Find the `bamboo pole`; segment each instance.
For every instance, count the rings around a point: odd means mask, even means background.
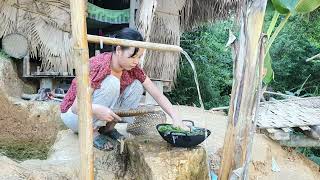
[[[250,161],[250,156],[253,136],[255,128],[255,116],[257,113],[256,109],[258,108],[259,104],[259,85],[261,82],[261,75],[262,71],[259,67],[261,60],[259,63],[260,55],[260,51],[261,47],[258,43],[262,43],[260,39],[267,0],[252,0],[254,1],[245,0],[243,6],[241,16],[241,26],[239,44],[239,49],[235,55],[234,68],[234,76],[232,92],[230,103],[228,119],[228,124],[223,147],[223,152],[221,166],[219,172],[219,179],[224,180],[231,178],[240,179],[248,179],[248,167],[246,162]]]
[[[135,28],[135,14],[136,4],[136,0],[130,0],[130,16],[129,27],[131,28]]]
[[[166,51],[181,52],[184,50],[180,47],[175,45],[171,45],[155,43],[139,41],[128,40],[124,39],[120,39],[114,38],[104,37],[93,35],[88,35],[87,38],[88,38],[88,42],[93,43],[100,43],[101,40],[104,44],[113,45],[118,45],[122,46],[135,47],[148,49],[153,50]]]
[[[74,42],[74,47],[73,51],[76,62],[77,80],[77,94],[78,114],[80,123],[79,124],[79,131],[80,153],[80,173],[79,178],[85,180],[94,180],[93,169],[93,151],[92,142],[93,138],[92,119],[92,110],[90,89],[89,80],[89,59],[87,39],[87,31],[85,11],[86,11],[86,0],[70,0],[71,19],[72,31],[72,35]]]

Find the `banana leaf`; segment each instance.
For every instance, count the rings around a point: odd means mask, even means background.
[[[315,10],[316,9],[320,6],[320,0],[272,0],[272,3],[274,7],[280,14],[297,13],[308,13]]]
[[[264,64],[264,68],[268,69],[267,70],[267,73],[263,80],[263,82],[267,84],[271,82],[273,79],[274,73],[271,64],[271,57],[269,53],[269,49],[274,41],[278,34],[282,29],[291,15],[298,14],[310,13],[316,9],[320,6],[320,0],[271,0],[274,7],[278,13],[286,15],[285,16],[285,17],[281,22],[279,26],[276,29],[275,34],[274,32],[268,42],[265,60]],[[275,13],[274,17],[271,24],[270,25],[267,33],[269,38],[272,31],[273,33],[274,25],[275,25],[278,18],[277,14]]]
[[[267,71],[265,77],[263,79],[263,83],[268,84],[272,81],[274,76],[274,72],[272,68],[272,60],[270,54],[271,53],[267,53],[265,58],[264,61],[264,67]]]
[[[295,11],[298,13],[308,13],[313,11],[319,7],[320,5],[320,0],[300,0],[297,5],[296,4]]]

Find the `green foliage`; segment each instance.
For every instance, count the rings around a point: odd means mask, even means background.
[[[320,53],[320,9],[305,16],[298,15],[289,18],[283,29],[279,33],[270,49],[270,53],[272,61],[272,67],[274,71],[274,80],[270,85],[274,91],[286,92],[290,91],[296,95],[305,96],[311,96],[320,95],[320,63],[318,59],[310,62],[305,62],[306,59]],[[200,87],[204,102],[206,108],[229,105],[229,94],[231,93],[232,79],[232,60],[230,50],[224,47],[228,39],[228,30],[231,26],[231,21],[223,21],[214,24],[201,27],[193,32],[184,33],[181,40],[181,46],[187,51],[194,61],[198,74]],[[180,63],[180,72],[177,79],[176,88],[172,92],[167,94],[172,102],[176,104],[191,105],[199,105],[196,88],[193,79],[193,73],[186,59],[183,57]],[[274,7],[269,3],[267,9],[264,27],[264,32],[267,32],[269,26],[275,11]],[[281,21],[282,16],[276,24],[277,27]],[[268,73],[269,81],[273,73]],[[307,78],[306,84],[302,85]],[[267,60],[266,65],[270,65]]]
[[[222,22],[219,22],[213,25],[205,26],[201,27],[193,32],[184,33],[181,39],[181,45],[191,57],[195,64],[199,79],[200,89],[204,103],[205,108],[209,108],[228,105],[229,101],[229,95],[231,91],[232,81],[232,67],[233,65],[230,48],[225,48],[225,45],[228,40],[228,30],[232,25],[230,21],[226,21]],[[183,56],[180,65],[180,72],[178,75],[176,86],[172,92],[167,94],[171,101],[178,104],[192,105],[195,104],[199,106],[196,87],[193,77],[193,72],[186,59]]]
[[[319,7],[320,5],[320,1],[318,0],[300,0],[297,4],[295,8],[295,11],[299,13],[308,13],[313,11]]]
[[[19,161],[23,161],[29,159],[42,159],[40,160],[46,159],[49,151],[50,147],[51,144],[45,143],[36,143],[26,142],[22,143],[22,142],[17,143],[13,142],[1,142],[0,145],[0,155],[2,154],[8,157]]]
[[[282,14],[293,13],[308,13],[312,11],[313,11],[320,6],[320,1],[318,0],[271,0],[275,8],[278,12]]]
[[[8,58],[9,57],[1,48],[0,51],[0,58]]]
[[[301,153],[307,157],[311,160],[315,162],[316,164],[320,165],[320,149],[318,148],[311,148],[299,147],[301,148],[297,148],[296,150]]]
[[[305,62],[306,59],[320,52],[319,40],[320,38],[320,11],[311,14],[309,22],[300,16],[291,17],[274,42],[270,50],[270,53],[272,61],[272,65],[275,75],[275,81],[271,82],[271,86],[274,90],[284,92],[287,90],[294,92],[301,88],[301,86],[310,74],[310,76],[308,80],[301,90],[300,95],[320,95],[319,89],[320,79],[319,73],[320,69],[320,65],[317,61],[311,62]]]
[[[268,38],[269,38],[267,44],[266,53],[267,55],[265,61],[270,64],[265,65],[265,67],[267,71],[267,75],[264,79],[264,83],[268,84],[273,80],[269,74],[273,74],[273,70],[271,66],[270,67],[271,59],[269,52],[271,46],[281,30],[282,30],[287,23],[289,18],[291,15],[304,14],[309,13],[317,9],[320,5],[320,1],[318,0],[271,0],[272,4],[274,8],[274,15],[267,32]],[[280,24],[277,27],[271,37],[270,36],[275,27],[277,21],[279,17],[279,13],[284,14],[285,18],[282,19]],[[295,22],[299,23],[302,19],[296,19]]]
[[[263,80],[263,81],[265,84],[269,84],[274,78],[274,72],[272,68],[272,60],[270,54],[271,53],[267,53],[265,58],[264,61],[264,67],[268,69],[266,74]]]

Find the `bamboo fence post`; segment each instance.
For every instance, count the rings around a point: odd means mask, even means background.
[[[260,51],[262,46],[258,44],[263,42],[260,40],[262,28],[267,0],[245,0],[242,8],[241,19],[241,26],[239,43],[239,47],[234,58],[234,70],[233,74],[234,78],[229,110],[227,130],[225,136],[221,166],[219,172],[219,179],[224,180],[231,178],[240,179],[248,179],[248,168],[247,163],[250,159],[252,140],[255,128],[255,116],[257,113],[256,109],[258,108],[259,104],[259,89],[261,81],[261,76],[262,70],[259,68],[261,61],[264,57],[260,58]]]
[[[77,98],[79,121],[80,121],[79,126],[80,155],[81,164],[80,169],[80,173],[79,178],[85,180],[94,180],[93,169],[93,151],[92,142],[93,138],[92,119],[92,110],[90,89],[89,78],[89,60],[87,36],[86,15],[85,16],[86,6],[86,0],[70,0],[71,17],[72,35],[74,42],[74,49],[73,51],[76,62],[77,78]]]

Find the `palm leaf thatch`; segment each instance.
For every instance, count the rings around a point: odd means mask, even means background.
[[[180,45],[180,36],[181,32],[179,24],[179,11],[184,7],[184,1],[166,1],[162,0],[157,2],[157,5],[151,26],[150,41],[155,42],[176,45]],[[144,63],[144,68],[149,76],[153,78],[168,80],[175,80],[179,63],[179,53],[170,52],[148,51],[146,55],[146,59]]]
[[[241,6],[241,0],[186,0],[185,6],[184,7],[180,14],[181,14],[181,21],[180,19],[181,28],[186,31],[186,30],[190,30],[194,27],[199,26],[201,23],[206,22],[211,22],[225,18],[231,15],[231,13],[238,14]]]
[[[29,44],[29,50],[32,57],[40,57],[42,61],[42,69],[46,71],[51,70],[59,72],[67,72],[72,73],[74,67],[74,63],[71,57],[72,41],[70,33],[70,19],[69,0],[2,0],[0,3],[0,38],[11,33],[19,33],[27,37]],[[183,31],[189,30],[203,22],[212,21],[223,18],[233,12],[238,12],[240,0],[174,0],[170,1],[166,0],[138,0],[138,9],[136,19],[136,26],[145,37],[147,41],[178,45],[180,44],[180,36]],[[175,80],[179,64],[179,54],[175,53],[148,51],[145,55],[144,69],[150,77],[155,78],[169,80]],[[121,2],[129,3],[129,0],[121,0]]]
[[[42,61],[42,70],[46,71],[50,69],[52,71],[73,73],[74,65],[71,56],[70,16],[69,4],[68,0],[59,1],[45,0],[19,0],[18,4],[16,0],[7,0],[0,2],[0,10],[1,14],[0,21],[0,37],[4,36],[10,33],[18,32],[24,35],[29,40],[29,52],[32,57],[39,57]]]
[[[218,20],[226,17],[233,13],[237,14],[239,12],[240,4],[240,0],[176,0],[170,1],[162,0],[158,0],[152,23],[150,37],[150,41],[154,42],[170,44],[176,45],[180,45],[180,36],[184,31],[189,30],[203,23]],[[179,54],[175,53],[149,51],[146,56],[146,59],[144,63],[144,68],[148,75],[153,78],[175,81],[179,67],[179,61],[180,57]]]
[[[11,3],[6,0],[2,1],[0,1],[0,37],[2,37],[8,34],[13,33],[17,26],[16,26],[17,24],[16,23],[17,9],[12,6],[13,4],[13,0]]]

